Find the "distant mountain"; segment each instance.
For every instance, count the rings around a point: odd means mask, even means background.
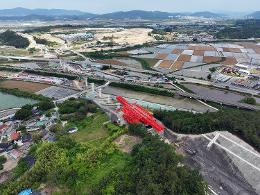
[[[206,12],[186,13],[174,13],[155,11],[148,11],[136,10],[132,10],[134,11],[116,12],[110,13],[96,16],[95,18],[98,19],[149,19],[167,19],[172,17],[183,16],[206,17],[204,18],[217,18],[224,17],[224,15],[210,12]]]
[[[248,18],[260,19],[260,11],[257,11],[251,14],[247,15]]]
[[[72,16],[64,15],[56,16],[38,15],[28,15],[26,16],[0,16],[0,20],[7,21],[5,20],[16,21],[14,20],[23,21],[30,21],[34,20],[47,21],[64,20],[79,20],[92,18],[88,15],[84,15],[76,16],[70,15]]]
[[[52,17],[55,16],[86,16],[93,17],[96,15],[94,14],[88,13],[76,10],[72,10],[56,9],[30,9],[22,8],[18,7],[18,8],[0,10],[0,16],[5,17],[23,17],[31,15],[44,16]]]
[[[204,11],[206,12],[196,12],[189,15],[192,16],[197,17],[212,18],[221,18],[226,16],[223,14],[219,14],[211,12]]]
[[[154,20],[167,19],[172,17],[187,16],[201,17],[210,18],[216,18],[223,17],[223,15],[210,12],[183,13],[173,13],[157,11],[145,11],[141,10],[123,11],[104,14],[99,15],[85,12],[76,10],[52,9],[28,9],[19,7],[17,8],[0,10],[0,20],[35,20],[33,19],[42,20],[47,20],[68,19],[68,20],[72,19],[76,20],[77,19],[111,19],[115,20],[130,19],[137,19]]]
[[[106,14],[99,15],[94,18],[98,19],[166,19],[170,17],[174,17],[177,15],[175,14],[166,12],[154,11],[149,11],[135,10],[131,10],[133,11],[128,11],[122,12],[124,11],[110,13]]]

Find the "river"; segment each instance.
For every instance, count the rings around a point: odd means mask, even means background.
[[[0,110],[2,110],[12,108],[22,107],[24,105],[29,104],[33,104],[38,103],[36,102],[38,101],[27,98],[19,97],[0,92]]]

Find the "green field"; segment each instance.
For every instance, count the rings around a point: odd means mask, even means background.
[[[71,127],[75,127],[75,126],[79,129],[78,132],[75,133],[71,135],[72,138],[79,142],[83,142],[94,141],[104,138],[108,136],[108,133],[106,129],[104,128],[103,123],[104,123],[109,120],[108,119],[105,113],[95,113],[94,115],[87,117],[83,120],[75,123],[70,123],[68,124],[68,128]]]
[[[20,49],[8,47],[4,48],[0,48],[0,54],[2,55],[4,55],[17,56],[15,55],[20,56],[25,56],[29,55],[29,52],[25,49]]]
[[[148,134],[143,126],[139,125],[134,125],[127,128],[118,126],[108,121],[106,114],[99,109],[91,102],[83,99],[70,99],[59,106],[59,111],[68,122],[67,127],[64,129],[61,124],[54,132],[57,139],[55,142],[50,142],[40,141],[32,146],[29,153],[36,161],[34,165],[30,168],[25,165],[25,161],[21,161],[15,170],[11,174],[16,177],[0,185],[0,194],[18,194],[22,189],[31,188],[34,190],[49,189],[54,189],[54,194],[123,194],[165,194],[161,192],[170,190],[169,194],[204,194],[206,186],[198,172],[191,170],[186,167],[178,167],[181,157],[175,153],[171,146],[162,142],[159,137]],[[121,152],[115,142],[117,138],[127,133],[143,138],[143,141],[133,150],[131,154]],[[71,135],[66,133],[65,129],[76,126],[79,131]]]
[[[152,68],[150,67],[152,67],[159,61],[157,59],[153,59],[141,58],[133,58],[142,64],[143,69],[148,70]]]
[[[103,178],[107,177],[112,173],[117,172],[124,169],[131,157],[127,154],[125,154],[121,152],[114,152],[113,154],[109,156],[106,161],[100,164],[98,168],[99,169],[95,168],[92,169],[87,181],[86,181],[85,185],[82,190],[83,193],[89,193],[89,189],[94,188],[92,187],[98,185]],[[114,186],[112,185],[110,185],[106,191],[114,191]]]
[[[152,67],[160,60],[155,59],[143,58],[143,60],[144,60],[148,63],[150,67]]]
[[[89,116],[88,116],[76,122],[69,122],[67,126],[68,128],[77,126],[79,130],[75,134],[69,135],[62,135],[57,142],[51,143],[43,142],[37,145],[37,153],[32,154],[37,157],[37,163],[29,170],[23,170],[18,179],[10,182],[3,186],[0,185],[0,194],[8,194],[12,192],[19,192],[20,189],[27,186],[36,189],[39,187],[40,182],[44,183],[51,189],[56,181],[58,185],[54,186],[60,191],[54,194],[65,194],[68,192],[74,194],[76,192],[80,194],[91,194],[91,191],[98,185],[99,185],[103,178],[108,178],[112,174],[123,169],[132,157],[119,151],[113,142],[119,136],[127,132],[125,128],[117,126],[111,123],[104,124],[108,119],[105,113],[99,111]],[[108,191],[114,191],[114,185],[116,184],[110,183]],[[40,169],[43,171],[38,171]]]

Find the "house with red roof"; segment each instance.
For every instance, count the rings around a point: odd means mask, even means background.
[[[16,141],[20,139],[20,133],[15,131],[16,132],[12,132],[10,136],[11,141]]]
[[[5,124],[1,124],[3,125],[0,125],[0,133],[1,133],[7,129],[9,127]]]

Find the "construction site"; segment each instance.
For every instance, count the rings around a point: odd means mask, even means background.
[[[259,165],[260,158],[259,153],[247,144],[237,137],[227,132],[214,132],[209,134],[194,136],[196,135],[176,135],[176,141],[174,138],[174,145],[178,153],[185,155],[184,164],[194,168],[198,169],[208,183],[210,191],[214,194],[228,195],[231,194],[259,194],[260,190],[259,181],[260,176]],[[167,132],[167,134],[173,134],[171,132]],[[171,137],[170,135],[166,137]]]
[[[123,125],[126,124],[141,123],[147,127],[147,130],[154,134],[160,135],[163,141],[174,146],[179,154],[184,155],[184,164],[194,169],[198,169],[208,184],[209,192],[211,194],[219,194],[223,195],[236,194],[254,194],[256,195],[260,193],[260,187],[259,183],[260,175],[260,155],[256,150],[236,136],[226,131],[220,132],[215,132],[199,135],[187,135],[177,134],[172,130],[166,128],[161,122],[154,118],[152,112],[147,108],[142,107],[135,101],[131,99],[118,96],[103,94],[103,90],[108,86],[108,83],[105,85],[97,87],[93,84],[88,84],[86,98],[91,99],[103,109],[107,112],[111,120],[116,123]]]
[[[259,105],[250,105],[240,102],[247,95],[214,88],[209,90],[209,87],[222,84],[224,89],[228,90],[225,85],[230,82],[230,88],[236,86],[231,82],[235,79],[247,79],[252,83],[251,87],[243,87],[247,90],[252,90],[253,94],[259,94],[258,88],[253,87],[253,83],[258,84],[258,79],[250,79],[252,75],[257,75],[259,67],[257,59],[259,55],[257,48],[250,50],[248,45],[240,46],[233,44],[213,44],[209,45],[199,44],[173,44],[156,46],[133,51],[129,51],[134,58],[150,59],[153,65],[147,71],[138,60],[129,57],[97,60],[87,58],[83,61],[79,62],[57,59],[50,59],[43,63],[43,59],[27,58],[26,60],[34,62],[32,66],[28,63],[17,62],[7,68],[19,69],[14,72],[2,71],[1,74],[5,81],[1,82],[1,86],[12,89],[18,86],[22,89],[50,98],[56,104],[60,104],[68,100],[80,98],[90,100],[104,111],[112,122],[121,125],[140,123],[144,125],[148,131],[155,135],[159,135],[162,141],[173,146],[179,154],[184,156],[183,164],[198,170],[208,184],[210,194],[226,195],[231,194],[260,194],[259,182],[260,178],[260,156],[258,152],[235,135],[227,132],[213,132],[208,134],[194,135],[182,135],[175,133],[175,129],[170,129],[153,115],[156,110],[169,111],[181,111],[198,114],[219,112],[219,108],[210,103],[214,102],[219,105],[224,105],[253,111],[259,109]],[[205,79],[213,66],[218,69],[212,74],[213,80],[197,79],[190,75],[199,73]],[[50,72],[60,72],[69,74],[69,77],[36,74],[38,70]],[[248,76],[229,69],[249,69]],[[9,109],[0,115],[4,118],[15,115]],[[237,64],[249,62],[247,67]],[[137,138],[128,138],[140,142]],[[19,57],[10,56],[11,59]],[[125,151],[130,152],[129,148]],[[120,139],[116,141],[121,143]],[[81,54],[76,54],[81,57]]]

